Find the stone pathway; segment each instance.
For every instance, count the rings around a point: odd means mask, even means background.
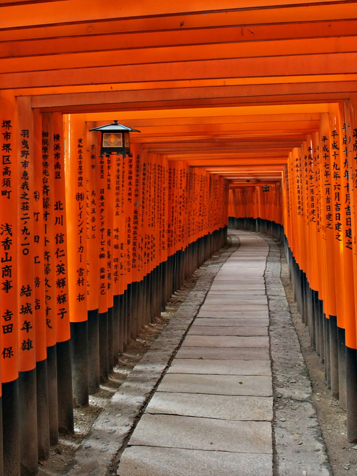
[[[217,274],[202,306],[179,350],[149,403],[122,455],[118,472],[119,476],[241,476],[269,476],[273,474],[273,436],[272,431],[273,409],[273,393],[268,331],[269,317],[264,276],[269,247],[266,241],[258,235],[239,232],[241,245],[223,265]]]
[[[232,476],[332,476],[311,396],[312,389],[280,277],[280,249],[270,237],[248,232],[230,230],[232,246],[219,252],[201,268],[195,285],[166,327],[114,395],[97,420],[77,451],[68,476]]]

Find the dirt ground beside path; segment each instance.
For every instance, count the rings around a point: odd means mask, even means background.
[[[296,302],[294,302],[293,292],[288,273],[288,267],[285,258],[283,249],[281,246],[282,266],[281,276],[293,321],[298,335],[303,356],[311,379],[313,390],[312,398],[317,411],[318,418],[322,433],[327,449],[330,463],[334,476],[345,476],[349,474],[357,475],[357,445],[348,443],[346,433],[346,412],[341,408],[337,399],[333,397],[325,382],[325,373],[323,364],[320,362],[320,358],[310,345],[310,339],[308,329],[302,322],[298,311]]]

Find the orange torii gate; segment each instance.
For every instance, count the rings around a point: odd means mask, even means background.
[[[171,3],[137,0],[119,6],[81,0],[54,1],[8,0],[0,3],[0,141],[2,176],[0,221],[2,278],[0,296],[1,324],[1,374],[3,394],[3,460],[6,475],[36,473],[38,457],[47,459],[50,445],[58,442],[58,430],[73,432],[73,398],[82,405],[107,377],[119,354],[150,318],[160,311],[168,297],[197,266],[224,242],[227,218],[244,220],[247,226],[285,234],[296,294],[317,350],[326,362],[326,378],[348,412],[348,438],[357,440],[357,382],[355,328],[355,150],[357,71],[356,2],[340,0],[232,0]],[[90,129],[116,119],[142,132],[132,139],[132,157],[99,157],[99,137]],[[29,401],[31,411],[24,412],[24,401]]]
[[[61,118],[59,113],[47,113],[43,118],[35,116],[38,129],[19,123],[20,146],[16,151],[27,173],[11,170],[12,158],[6,158],[9,177],[19,179],[20,194],[12,193],[3,194],[10,217],[2,216],[1,229],[4,253],[2,259],[3,278],[2,287],[5,297],[16,289],[22,299],[2,300],[3,326],[12,337],[2,341],[3,371],[2,381],[6,389],[4,420],[13,422],[5,431],[5,468],[11,456],[13,474],[17,474],[13,461],[33,467],[37,466],[39,442],[42,459],[48,457],[49,445],[57,442],[58,430],[73,432],[72,393],[78,405],[88,404],[88,393],[98,390],[100,380],[106,381],[120,350],[125,348],[129,339],[138,335],[145,323],[160,312],[162,305],[190,272],[224,242],[227,214],[228,182],[219,176],[210,183],[208,171],[203,185],[200,170],[191,169],[181,161],[173,163],[135,147],[132,156],[125,158],[115,155],[99,157],[95,136],[86,134],[88,126],[81,116]],[[17,264],[24,274],[18,286],[13,279],[17,276],[6,263],[22,259],[21,254],[10,255],[17,228],[24,241],[18,240],[19,249],[25,257],[31,256],[28,266]],[[1,143],[4,158],[6,150],[15,151],[13,121],[11,114],[2,121],[2,130],[10,131]],[[188,203],[195,207],[190,224],[193,233],[188,235]],[[205,202],[211,198],[220,208],[211,213]],[[39,153],[25,156],[21,151],[37,148]],[[195,267],[187,262],[185,253],[195,257]],[[15,210],[31,211],[30,204],[34,210],[32,214],[20,214]],[[43,413],[37,413],[36,392]],[[45,386],[35,391],[36,380]],[[146,302],[147,306],[139,310],[138,302]],[[31,412],[26,406],[32,397]],[[41,419],[50,410],[50,419]],[[3,182],[3,190],[13,190]],[[47,380],[57,377],[50,387]],[[31,432],[33,446],[27,443]],[[60,139],[65,135],[67,148]],[[55,386],[55,393],[48,392]],[[39,141],[33,140],[37,133]],[[9,207],[14,200],[14,209]],[[169,257],[170,263],[163,265]],[[16,327],[19,337],[15,337]]]

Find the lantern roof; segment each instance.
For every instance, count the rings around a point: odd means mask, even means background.
[[[109,124],[102,126],[90,129],[90,131],[112,132],[139,132],[140,134],[140,131],[124,125],[121,124],[120,125],[116,119],[112,124]]]

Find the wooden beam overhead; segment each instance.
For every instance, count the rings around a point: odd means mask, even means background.
[[[310,55],[287,55],[283,57],[273,57],[249,58],[209,60],[181,62],[161,63],[155,65],[149,64],[114,66],[79,68],[72,69],[13,73],[5,73],[0,75],[0,89],[11,89],[35,87],[45,87],[65,85],[102,84],[115,82],[120,83],[140,81],[184,80],[189,79],[206,79],[228,77],[252,77],[302,75],[357,73],[357,53],[347,53],[320,54]]]
[[[338,100],[341,95],[357,91],[357,81],[341,82],[337,93],[335,83],[323,82],[319,83],[277,84],[242,86],[209,87],[203,88],[158,89],[154,90],[124,91],[102,92],[65,95],[51,95],[33,96],[32,101],[32,107],[43,110],[47,109],[69,113],[93,109],[121,109],[130,103],[143,104],[156,102],[161,104],[165,102],[172,105],[173,101],[184,101],[205,100],[207,105],[213,99],[216,103],[220,100],[238,100],[248,98],[263,98],[266,103],[269,97],[295,96],[296,100],[304,100],[305,96],[328,94],[333,96]]]
[[[327,21],[318,22],[314,21],[298,23],[259,25],[254,25],[254,37],[246,26],[233,25],[224,27],[218,26],[207,28],[176,29],[157,31],[152,30],[147,32],[139,31],[124,33],[120,31],[113,33],[94,34],[89,33],[74,37],[70,35],[61,37],[33,39],[28,37],[23,40],[8,40],[2,39],[5,30],[0,31],[0,58],[8,58],[82,53],[80,52],[108,52],[117,50],[129,53],[136,49],[163,48],[198,45],[222,45],[232,43],[239,44],[240,49],[244,46],[253,48],[255,44],[272,46],[279,40],[288,40],[297,46],[303,44],[301,39],[307,39],[313,44],[313,39],[322,39],[337,42],[346,37],[354,37],[357,33],[357,20],[349,20]]]
[[[9,31],[20,28],[29,29],[45,28],[42,32],[38,31],[37,35],[50,35],[54,37],[60,36],[61,28],[67,27],[66,34],[73,35],[77,25],[81,26],[81,33],[92,34],[105,31],[105,27],[107,23],[120,31],[142,31],[146,29],[154,30],[183,29],[195,27],[207,28],[217,25],[237,25],[247,28],[247,34],[250,26],[258,24],[312,21],[325,21],[349,19],[356,19],[355,3],[344,0],[277,1],[263,0],[223,0],[218,4],[213,0],[194,0],[182,2],[159,2],[155,0],[136,0],[118,5],[116,3],[103,5],[102,0],[67,0],[65,9],[62,2],[52,2],[52,4],[11,6],[3,7],[0,19],[0,28]],[[115,21],[119,22],[121,28],[115,25]]]
[[[7,73],[38,71],[45,71],[109,66],[171,63],[173,58],[178,62],[227,59],[258,58],[291,55],[302,55],[344,53],[355,53],[357,49],[357,36],[346,36],[341,38],[295,39],[272,41],[257,41],[244,43],[234,42],[227,42],[204,45],[198,44],[179,46],[161,46],[142,49],[116,49],[107,51],[103,50],[94,52],[68,53],[60,53],[56,49],[50,54],[40,55],[33,47],[32,54],[20,57],[12,55],[0,59],[0,74]]]

